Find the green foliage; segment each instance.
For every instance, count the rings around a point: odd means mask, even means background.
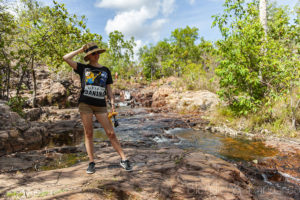
[[[141,63],[143,66],[143,73],[147,80],[155,80],[161,78],[160,69],[157,63],[158,63],[158,59],[155,53],[155,49],[152,45],[152,47],[143,46],[145,47],[141,48],[139,53],[142,60]]]
[[[101,41],[102,36],[90,33],[85,24],[85,18],[83,15],[80,19],[75,15],[69,14],[63,4],[53,1],[54,7],[47,6],[41,7],[37,0],[20,0],[20,8],[15,10],[16,15],[12,16],[7,10],[5,1],[1,1],[0,7],[1,11],[0,16],[1,23],[0,28],[0,47],[1,45],[0,60],[0,98],[8,98],[11,88],[17,89],[17,96],[22,88],[24,77],[33,80],[33,95],[35,103],[36,90],[35,69],[37,63],[46,64],[56,70],[64,70],[66,66],[63,64],[62,56],[71,50],[77,48],[90,41]],[[17,84],[11,84],[12,77],[15,81],[18,78]],[[14,73],[18,76],[11,77]],[[70,70],[70,67],[66,68]]]
[[[81,153],[70,153],[68,154],[64,154],[62,155],[58,158],[56,158],[52,161],[46,164],[48,165],[44,166],[41,166],[40,169],[44,171],[49,170],[64,168],[72,166],[77,163],[78,163],[82,161],[86,161],[87,160],[87,156],[85,154]]]
[[[271,105],[277,97],[288,92],[290,88],[299,78],[299,55],[295,55],[294,51],[300,49],[295,44],[297,38],[295,32],[295,26],[290,25],[288,17],[287,10],[282,8],[270,7],[272,11],[270,17],[268,35],[266,36],[260,23],[258,15],[258,1],[255,0],[247,4],[243,1],[226,0],[225,5],[224,15],[215,16],[213,26],[218,25],[224,39],[217,42],[221,58],[220,63],[216,70],[216,74],[220,77],[220,89],[218,93],[222,99],[226,101],[234,112],[239,115],[246,115],[250,112],[257,112],[262,105]]]
[[[16,112],[21,116],[23,117],[24,115],[23,110],[24,104],[25,106],[26,99],[22,97],[18,96],[14,96],[16,97],[11,97],[8,102],[8,106],[10,107],[12,111]]]
[[[12,46],[16,33],[16,22],[13,16],[6,9],[4,2],[1,0],[0,3],[0,49],[1,47],[0,56],[0,98],[4,98],[4,97],[8,98],[9,94],[9,87],[7,83],[8,83],[10,79],[11,63],[15,56],[13,49],[9,48],[8,47]]]
[[[135,44],[133,36],[130,40],[126,40],[125,41],[124,36],[121,32],[117,31],[116,31],[109,33],[109,43],[108,41],[109,46],[108,55],[106,55],[106,57],[105,62],[107,66],[111,66],[113,74],[115,72],[116,72],[122,77],[128,79],[131,75],[136,74],[136,72],[132,65],[132,61],[134,54],[133,49],[136,44]]]
[[[11,192],[7,192],[6,195],[6,197],[11,198],[20,198],[25,195],[23,194],[25,193],[12,191]]]
[[[212,113],[210,121],[214,124],[226,124],[226,126],[246,132],[259,133],[268,134],[272,134],[277,136],[292,137],[299,137],[299,128],[298,130],[292,127],[291,119],[293,114],[290,109],[289,103],[293,95],[288,94],[283,96],[279,98],[271,105],[263,105],[260,110],[255,113],[250,113],[246,116],[242,115],[237,115],[230,107],[226,106],[218,106],[216,112]],[[296,123],[300,124],[300,112],[299,108],[296,112],[295,117]],[[294,91],[295,94],[298,91]]]
[[[40,197],[44,197],[49,195],[51,193],[47,191],[42,191],[44,192],[41,192],[36,196]]]
[[[190,28],[188,25],[186,28],[182,28],[176,29],[171,33],[171,38],[160,41],[155,45],[145,46],[141,48],[139,54],[141,62],[140,62],[143,67],[143,73],[148,80],[155,80],[164,77],[173,76],[175,75],[180,77],[183,76],[191,76],[188,80],[192,81],[196,80],[199,75],[202,71],[207,72],[211,69],[213,69],[215,64],[213,60],[214,60],[215,56],[215,51],[212,43],[203,39],[205,38],[200,38],[200,42],[196,41],[199,39],[198,30],[196,27]],[[196,69],[193,68],[196,66],[201,66]]]
[[[90,33],[89,29],[86,28],[85,20],[86,20],[85,16],[80,17],[70,14],[65,7],[64,4],[60,4],[56,1],[53,1],[54,5],[53,7],[46,6],[42,8],[36,0],[22,0],[24,8],[19,10],[18,25],[19,36],[17,42],[18,47],[23,50],[21,52],[21,58],[25,54],[25,59],[34,58],[36,61],[47,64],[56,68],[62,68],[62,56],[74,49],[80,47],[84,44],[91,41],[97,41],[97,43],[101,43],[102,36]]]
[[[187,64],[188,60],[191,60],[195,54],[194,52],[197,51],[197,47],[195,46],[195,42],[198,38],[198,29],[194,27],[195,28],[190,28],[188,25],[186,28],[182,29],[175,29],[171,34],[171,42],[172,46],[171,48],[172,56],[175,61],[172,66],[173,66],[173,70],[180,76],[181,75],[183,70],[182,68]]]
[[[132,64],[134,41],[133,37],[126,42],[122,33],[118,32],[111,33],[109,44],[102,42],[102,36],[90,32],[86,25],[86,20],[85,16],[78,16],[74,14],[70,14],[65,7],[65,5],[53,0],[53,6],[41,6],[38,0],[20,0],[20,6],[15,11],[16,15],[12,16],[7,10],[6,5],[6,1],[1,0],[0,5],[0,45],[1,49],[0,54],[0,98],[9,97],[10,89],[17,89],[17,96],[22,88],[24,79],[33,80],[33,89],[32,94],[35,100],[36,93],[35,68],[42,64],[47,64],[53,71],[72,70],[61,58],[67,53],[82,46],[88,42],[95,42],[103,48],[109,50],[101,58],[105,65],[112,68],[113,72],[117,71],[120,75],[122,74],[126,78],[133,74],[137,74],[137,70]],[[18,83],[16,84],[11,83],[12,78]],[[83,55],[77,58],[79,62]],[[16,77],[11,76],[16,73]]]

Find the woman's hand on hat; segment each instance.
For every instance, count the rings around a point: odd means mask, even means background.
[[[82,46],[82,50],[85,51],[87,48],[87,44],[86,44]]]

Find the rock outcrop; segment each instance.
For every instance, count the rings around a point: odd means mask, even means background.
[[[38,106],[47,106],[56,105],[61,108],[64,108],[77,105],[78,98],[80,91],[80,77],[71,73],[64,72],[66,73],[60,75],[50,71],[46,66],[38,66],[36,70],[37,86],[36,102]],[[23,91],[23,97],[28,97],[27,104],[28,108],[33,106],[32,91],[25,91],[27,90]]]
[[[206,90],[194,91],[177,91],[171,84],[166,84],[161,86],[153,86],[140,90],[142,91],[132,93],[133,100],[136,104],[141,105],[147,107],[160,108],[169,109],[177,111],[194,112],[200,112],[209,111],[219,104],[219,99],[216,94]]]
[[[214,108],[219,102],[218,96],[216,94],[206,90],[202,90],[200,91],[188,91],[180,93],[172,93],[169,98],[167,102],[171,105],[170,106],[174,107],[178,110],[197,111],[207,111]]]
[[[18,115],[17,113],[10,110],[9,106],[7,106],[5,101],[1,101],[0,104],[0,156],[20,151],[26,151],[35,149],[39,149],[43,147],[48,144],[51,140],[57,145],[62,145],[60,141],[66,141],[74,142],[79,135],[82,135],[83,131],[82,127],[78,118],[67,120],[59,120],[51,122],[31,122],[27,121]],[[31,111],[33,112],[28,111],[25,115],[29,119],[36,119],[40,116],[42,111],[38,108]],[[68,140],[66,140],[65,136],[71,138]],[[60,138],[64,137],[63,139]]]
[[[146,107],[151,107],[152,105],[152,101],[153,103],[152,97],[154,93],[154,91],[150,88],[145,88],[147,89],[142,89],[142,90],[137,92],[133,92],[131,95],[134,100],[134,102],[138,105],[140,105]]]

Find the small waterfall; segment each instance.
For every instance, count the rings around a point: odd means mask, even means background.
[[[126,100],[130,100],[131,99],[131,95],[129,91],[125,91],[124,94],[124,99]]]
[[[263,173],[261,174],[264,180],[264,182],[270,185],[274,185],[269,181],[268,180],[268,179],[266,175],[266,174]]]

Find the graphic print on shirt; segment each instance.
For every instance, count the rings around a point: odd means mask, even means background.
[[[86,96],[98,99],[104,99],[105,97],[106,92],[105,92],[107,77],[108,77],[107,72],[96,69],[93,69],[85,68],[84,72],[84,76],[85,80],[84,83],[85,83],[83,95]]]

